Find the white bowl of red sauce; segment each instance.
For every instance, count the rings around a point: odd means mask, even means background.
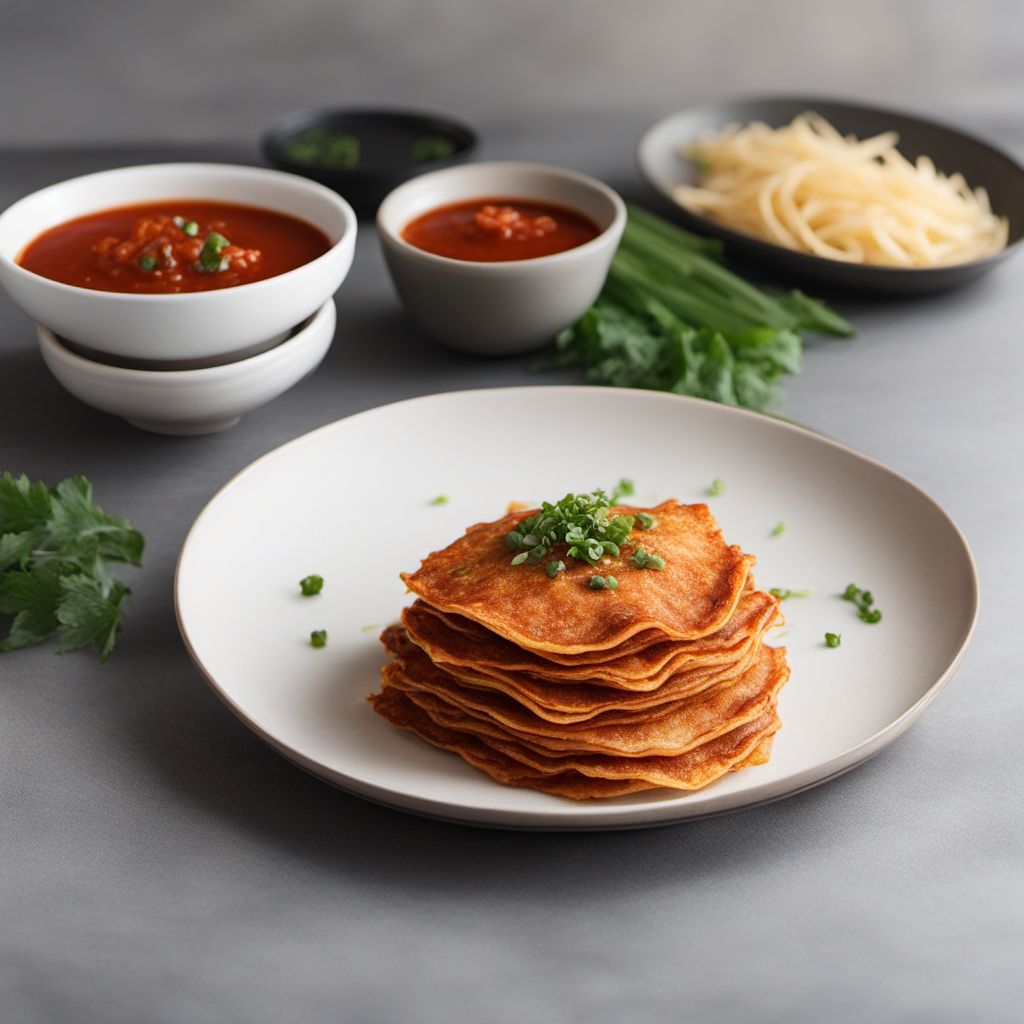
[[[576,321],[592,304],[601,289],[625,225],[625,207],[619,196],[603,182],[573,171],[531,163],[498,162],[457,166],[418,176],[389,193],[378,210],[377,223],[387,265],[402,302],[424,332],[455,348],[489,356],[531,351],[551,342],[559,331]]]
[[[271,170],[228,165],[184,163],[130,167],[88,175],[50,186],[19,200],[0,215],[0,280],[16,304],[37,322],[100,357],[153,363],[228,362],[265,350],[323,306],[344,280],[352,262],[357,226],[352,208],[336,193],[304,178]]]

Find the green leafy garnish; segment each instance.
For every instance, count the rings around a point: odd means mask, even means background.
[[[661,556],[650,553],[641,547],[637,547],[630,559],[631,564],[635,567],[641,569],[650,569],[658,571],[664,568],[665,562]]]
[[[326,630],[313,630],[310,635],[310,642],[311,646],[318,649],[326,646],[328,635]]]
[[[793,590],[785,588],[771,588],[769,592],[770,594],[780,600],[786,600],[792,598],[805,598],[810,596],[810,590]]]
[[[635,486],[632,480],[623,477],[613,489],[609,499],[612,506],[619,505],[624,497],[634,496],[635,491]]]
[[[821,303],[796,290],[783,297],[772,297],[721,266],[721,243],[689,233],[638,207],[630,205],[626,228],[604,288],[594,306],[557,337],[553,351],[539,365],[550,367],[580,367],[590,383],[668,391],[769,412],[780,407],[785,398],[778,382],[782,377],[801,372],[802,334],[807,331],[846,337],[853,334],[852,326]]]
[[[366,624],[361,627],[361,632],[367,633],[375,631],[381,629],[380,624]]]
[[[285,147],[286,156],[299,163],[339,169],[351,169],[358,165],[360,157],[360,142],[358,138],[348,133],[342,133],[320,127],[307,130],[288,143]]]
[[[606,587],[610,590],[614,590],[618,588],[618,580],[613,575],[608,575],[606,578]]]
[[[830,648],[836,648],[840,646],[841,640],[841,635],[836,633],[826,632],[824,636],[825,645]]]
[[[780,520],[773,528],[771,532],[771,537],[778,537],[785,531],[786,527],[784,522]]]
[[[518,552],[512,559],[512,565],[538,564],[546,559],[556,544],[568,544],[565,556],[594,565],[605,555],[618,556],[636,521],[632,515],[611,515],[612,497],[600,488],[590,493],[568,494],[556,504],[545,502],[539,512],[519,523],[505,538],[506,545]]]
[[[146,272],[151,272],[158,266],[158,259],[151,253],[146,252],[139,257],[138,263],[141,269]]]
[[[449,502],[449,496],[444,494],[439,494],[429,501],[429,505],[434,506],[443,506]]]
[[[714,497],[724,494],[726,490],[726,484],[720,479],[716,478],[705,490],[706,495]]]
[[[112,563],[140,565],[144,544],[142,535],[123,518],[106,513],[92,502],[92,484],[84,477],[70,477],[51,490],[44,483],[6,472],[0,475],[0,627],[0,651],[8,651],[40,643],[56,633],[58,654],[90,645],[97,647],[101,661],[105,661],[115,645],[121,622],[121,604],[131,590],[111,574]]]
[[[324,580],[322,576],[313,574],[305,577],[299,582],[302,595],[307,597],[317,595],[322,591],[324,584]]]
[[[604,589],[608,586],[608,582],[606,578],[600,575],[594,575],[589,578],[588,585],[591,589],[600,590]]]
[[[455,150],[454,144],[448,139],[436,136],[419,138],[414,144],[412,150],[413,160],[418,163],[427,162],[444,159],[452,155]]]
[[[847,587],[842,596],[846,600],[856,604],[858,611],[858,617],[863,621],[870,624],[874,624],[880,621],[882,617],[881,611],[873,607],[874,603],[873,594],[868,590],[861,589],[851,582]]]
[[[214,230],[207,235],[195,265],[197,270],[204,273],[219,272],[228,269],[228,261],[222,258],[222,251],[231,244],[227,238]]]
[[[194,220],[189,220],[182,225],[182,230],[188,237],[195,237],[198,235],[199,227],[198,223]]]
[[[546,573],[549,578],[553,579],[560,574],[566,572],[566,566],[564,562],[560,560],[553,560],[548,562],[545,568]]]

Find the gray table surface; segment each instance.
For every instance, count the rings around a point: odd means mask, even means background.
[[[337,341],[317,374],[225,434],[183,440],[146,435],[74,401],[48,376],[35,349],[31,324],[0,295],[0,466],[54,482],[72,472],[90,475],[102,505],[132,518],[149,540],[126,630],[109,664],[39,648],[0,659],[0,974],[5,1020],[20,1022],[379,1021],[450,1022],[787,1021],[1008,1021],[1024,999],[1024,789],[1016,762],[1024,700],[1019,652],[1024,433],[1021,260],[958,292],[903,302],[844,297],[837,302],[861,331],[856,342],[811,342],[803,375],[790,385],[790,415],[904,471],[948,508],[974,545],[985,602],[976,639],[957,678],[916,728],[869,764],[823,787],[768,807],[660,830],[599,834],[518,834],[475,830],[397,814],[338,792],[286,763],[235,720],[204,683],[179,642],[172,607],[172,570],[191,520],[220,485],[256,456],[316,426],[381,403],[427,392],[554,380],[529,373],[526,360],[482,361],[438,349],[406,323],[386,279],[373,230],[363,224],[355,265],[340,294]],[[631,161],[643,118],[503,121],[490,155],[531,157],[586,169],[638,198],[646,198]],[[0,206],[38,186],[93,169],[177,157],[255,160],[248,150],[151,148],[0,152]],[[1001,140],[1020,155],[1024,135]]]

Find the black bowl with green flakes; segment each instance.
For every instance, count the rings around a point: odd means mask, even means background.
[[[313,179],[339,192],[363,217],[373,214],[383,197],[399,184],[421,172],[465,161],[477,147],[477,134],[470,128],[443,115],[405,110],[328,108],[295,112],[285,116],[264,135],[261,148],[266,159],[273,167]]]

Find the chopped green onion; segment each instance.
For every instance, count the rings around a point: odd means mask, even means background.
[[[709,496],[719,496],[725,493],[726,489],[725,483],[721,479],[717,478],[706,488],[706,494]]]
[[[553,579],[560,574],[566,572],[566,566],[564,562],[559,560],[551,560],[547,565],[545,569],[546,573],[549,578]]]
[[[778,537],[785,531],[786,527],[784,522],[780,521],[774,527],[771,532],[771,537]]]
[[[380,624],[366,624],[361,627],[361,632],[367,633],[375,631],[381,628]]]
[[[851,602],[857,605],[858,617],[863,621],[870,624],[878,623],[882,617],[881,611],[873,607],[874,599],[871,591],[862,589],[851,582],[842,594],[843,599]]]
[[[836,633],[826,632],[824,636],[825,645],[830,648],[836,648],[840,646],[841,640],[841,635]]]
[[[303,578],[299,583],[301,590],[303,596],[314,596],[318,594],[322,591],[324,584],[324,580],[322,576],[313,574]]]
[[[314,128],[308,130],[289,142],[285,147],[285,153],[291,159],[300,163],[342,169],[350,169],[358,166],[360,155],[360,143],[358,138],[350,134],[337,132],[322,128]]]
[[[810,590],[793,590],[785,588],[771,588],[769,592],[770,594],[780,600],[786,600],[790,598],[805,598],[810,596]]]
[[[437,136],[430,136],[417,139],[412,148],[413,161],[421,163],[444,159],[452,155],[456,149],[454,143],[448,139]]]
[[[605,577],[598,575],[594,575],[589,578],[588,585],[591,589],[598,590],[606,589],[608,582]]]
[[[449,502],[449,496],[444,494],[439,494],[428,503],[432,506],[443,506]]]
[[[326,646],[327,640],[327,630],[313,630],[310,635],[310,642],[311,646],[318,649]]]
[[[158,264],[157,258],[150,253],[145,253],[139,258],[138,262],[140,267],[143,271],[150,272],[154,270]]]
[[[181,225],[181,229],[188,237],[195,237],[198,235],[199,227],[198,223],[194,220],[190,220]]]
[[[219,272],[227,269],[229,263],[221,257],[222,251],[232,243],[222,234],[214,231],[209,233],[206,238],[195,266],[197,270],[203,273]]]
[[[467,565],[463,565],[454,568],[450,570],[450,574],[456,576],[462,576],[466,575],[469,571],[470,567]]]

